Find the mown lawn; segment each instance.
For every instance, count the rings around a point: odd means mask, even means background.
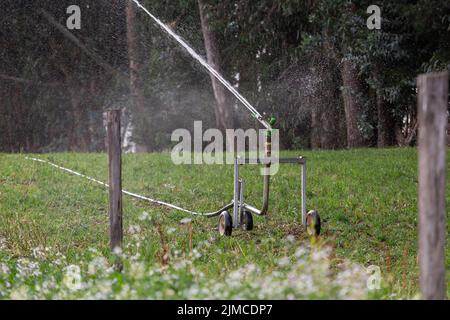
[[[258,276],[248,282],[290,272],[282,259],[299,257],[298,247],[331,248],[327,259],[330,270],[338,270],[345,259],[366,268],[373,264],[381,268],[382,289],[368,295],[375,298],[412,298],[416,296],[418,279],[417,254],[417,151],[413,149],[362,149],[349,151],[287,152],[283,155],[305,155],[308,160],[308,209],[318,209],[323,221],[322,234],[318,242],[308,238],[300,224],[299,166],[283,165],[272,181],[271,191],[270,214],[266,218],[255,217],[255,229],[250,232],[234,230],[232,238],[219,237],[217,230],[217,219],[196,218],[124,196],[124,216],[125,242],[133,253],[138,253],[143,273],[156,266],[171,268],[176,261],[187,261],[187,273],[180,277],[187,277],[190,284],[167,285],[144,278],[133,280],[131,287],[140,281],[148,281],[148,286],[138,288],[136,295],[116,295],[115,298],[140,297],[211,297],[211,293],[203,295],[186,289],[197,283],[225,283],[234,271],[255,266],[261,269]],[[24,155],[4,155],[0,156],[0,241],[0,297],[7,298],[25,292],[27,297],[50,298],[50,294],[38,294],[43,290],[46,273],[51,274],[54,282],[62,281],[67,268],[49,261],[59,255],[65,259],[67,265],[80,265],[84,256],[96,247],[98,255],[108,256],[108,231],[107,192],[101,187],[83,179],[67,174],[47,165],[26,160]],[[123,157],[123,189],[199,211],[214,211],[232,199],[233,167],[225,165],[173,165],[169,154],[128,154]],[[67,153],[41,155],[37,156],[91,176],[103,181],[107,181],[107,159],[105,154],[84,154]],[[260,206],[263,183],[257,167],[245,167],[242,172],[246,182],[247,202]],[[23,268],[23,258],[28,266],[33,259],[41,259],[43,266],[35,277],[17,280]],[[129,278],[111,273],[112,285],[124,287]],[[333,293],[325,290],[323,294],[292,295],[287,297],[334,297]],[[316,260],[312,259],[308,271],[314,270]],[[39,254],[38,248],[47,248],[49,253]],[[447,188],[447,208],[450,208],[450,193]],[[190,223],[180,223],[185,218],[193,219]],[[150,219],[142,219],[143,212],[147,212]],[[166,291],[161,294],[153,293],[159,288]],[[201,275],[201,279],[196,278],[193,269]],[[34,287],[32,293],[28,292],[26,286]],[[238,297],[238,294],[229,293],[228,297]],[[132,263],[124,267],[137,268]],[[273,297],[267,294],[253,297]],[[59,297],[78,297],[74,294]],[[15,282],[20,283],[19,288],[15,288]]]

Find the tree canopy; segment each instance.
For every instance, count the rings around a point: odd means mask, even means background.
[[[141,0],[142,4],[184,38],[223,73],[261,112],[277,118],[282,147],[287,148],[335,148],[373,146],[414,145],[417,128],[415,78],[420,73],[450,69],[450,2],[442,0],[381,0],[376,3],[381,8],[381,29],[368,29],[367,20],[371,14],[366,11],[373,1],[327,0],[244,1],[240,0]],[[114,107],[123,107],[126,120],[125,147],[135,144],[148,151],[164,150],[171,147],[170,134],[177,128],[193,129],[193,120],[202,120],[205,127],[254,127],[258,123],[239,107],[231,95],[217,90],[208,74],[130,0],[25,1],[5,0],[0,13],[0,152],[91,151],[104,151],[104,135],[103,110]],[[81,12],[81,30],[69,30],[66,25],[69,5],[79,5]]]

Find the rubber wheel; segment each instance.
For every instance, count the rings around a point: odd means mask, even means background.
[[[241,226],[242,230],[246,231],[250,231],[253,230],[253,219],[252,214],[248,211],[243,211],[241,215]]]
[[[321,220],[319,215],[317,211],[316,210],[312,210],[307,213],[306,221],[306,225],[307,233],[311,236],[318,236],[320,235],[321,227]]]
[[[227,212],[229,211],[225,211],[223,212],[222,212],[219,218],[219,222],[218,227],[220,235],[225,236],[231,236],[232,232],[232,220],[231,215]]]

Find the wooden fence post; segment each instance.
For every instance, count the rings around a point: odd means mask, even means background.
[[[447,165],[446,158],[447,154],[446,135],[448,99],[448,72],[419,75],[417,82],[418,89],[419,151],[419,187],[418,191],[419,211],[419,255],[420,277],[420,287],[423,299],[446,299],[445,260],[446,215],[446,171]]]
[[[113,252],[117,248],[121,249],[122,247],[123,236],[122,215],[122,189],[121,166],[121,124],[120,120],[121,116],[121,110],[111,110],[107,112],[107,135],[108,153],[109,175],[109,205],[110,227],[110,247]],[[117,260],[117,265],[118,269],[121,269],[121,262]]]

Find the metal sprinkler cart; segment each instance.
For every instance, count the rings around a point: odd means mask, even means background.
[[[236,157],[234,165],[234,195],[232,203],[218,211],[220,213],[218,229],[221,235],[231,236],[233,228],[241,228],[242,230],[249,231],[253,229],[253,219],[252,214],[263,216],[267,215],[269,204],[270,176],[270,168],[272,164],[299,164],[301,167],[301,210],[302,224],[306,229],[309,235],[316,236],[320,235],[321,223],[320,216],[316,210],[312,210],[306,213],[306,157],[288,158],[275,158],[271,157],[271,137],[270,130],[266,138],[265,158],[244,158]],[[264,179],[263,200],[262,208],[258,209],[251,205],[245,203],[245,183],[239,174],[239,166],[247,164],[259,164],[264,166],[264,170],[263,179]],[[228,210],[233,208],[233,215],[230,215]]]

